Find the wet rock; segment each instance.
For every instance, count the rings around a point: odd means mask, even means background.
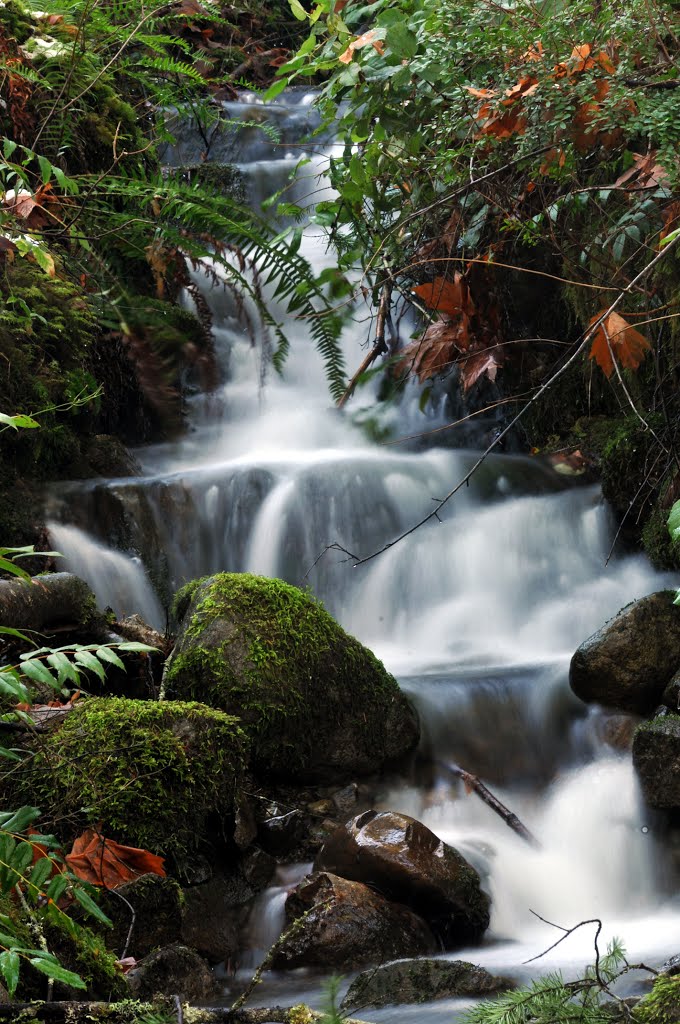
[[[199,700],[238,716],[251,741],[251,765],[260,775],[304,783],[337,783],[379,770],[385,763],[403,756],[416,747],[420,727],[415,710],[379,661],[304,592],[281,581],[246,574],[224,573],[191,583],[176,596],[176,612],[181,623],[176,646],[166,665],[165,678],[168,696]]]
[[[466,961],[450,961],[424,958],[415,960],[401,960],[385,964],[360,974],[352,983],[341,1005],[341,1010],[350,1011],[356,1008],[379,1007],[393,1004],[420,1003],[438,999],[468,996],[484,996],[515,987],[513,980],[492,975],[484,969]]]
[[[669,709],[680,714],[680,670],[673,677],[664,690],[662,697],[663,704]]]
[[[575,694],[584,701],[597,703],[619,710],[643,715],[651,713],[660,702],[665,689],[680,664],[680,607],[673,606],[674,591],[661,591],[629,604],[579,647],[572,658],[570,670],[570,685]]]
[[[651,807],[657,809],[670,809],[680,807],[680,716],[669,714],[641,724],[636,731],[633,743],[633,764],[639,780],[644,800]]]
[[[254,841],[258,833],[258,828],[253,809],[242,790],[238,790],[235,799],[235,815],[234,840],[239,850],[246,850]]]
[[[401,956],[416,956],[434,952],[438,945],[427,924],[407,907],[388,901],[366,885],[340,878],[325,871],[307,877],[289,896],[286,903],[286,914],[289,922],[303,918],[276,955],[272,966],[276,969],[310,966],[348,970],[370,963],[379,963]]]
[[[317,856],[314,866],[315,870],[326,871],[373,886],[389,898],[413,908],[424,918],[446,949],[479,940],[488,926],[490,899],[481,889],[479,875],[459,852],[443,842],[423,824],[401,813],[369,810],[336,829]]]
[[[269,818],[260,823],[257,834],[262,845],[266,851],[276,856],[284,855],[292,851],[302,838],[305,831],[305,819],[303,814],[300,810],[296,809],[285,814]]]
[[[119,439],[109,434],[96,434],[90,438],[84,452],[84,456],[89,464],[93,474],[104,477],[124,477],[140,475],[141,471],[138,461]]]
[[[312,802],[307,805],[307,809],[310,814],[321,817],[326,817],[331,814],[334,814],[336,809],[332,799],[325,798]]]
[[[356,812],[356,807],[358,800],[358,787],[356,783],[352,783],[333,794],[332,799],[333,804],[338,814],[342,816],[348,816]]]
[[[130,934],[126,954],[140,960],[156,948],[176,942],[180,939],[182,926],[182,895],[180,887],[173,879],[152,874],[147,874],[106,893],[103,908],[114,924],[113,932],[107,934],[107,945],[122,957]]]
[[[153,952],[128,973],[127,977],[132,995],[141,1000],[151,999],[156,995],[177,995],[183,1001],[195,1003],[205,1002],[217,995],[217,985],[208,965],[198,953],[180,944],[173,944]]]
[[[680,955],[677,954],[672,956],[663,963],[660,973],[670,976],[677,976],[680,972]]]
[[[276,862],[275,858],[260,848],[251,849],[243,861],[241,867],[244,878],[253,889],[260,891],[267,885],[274,875],[276,868]]]
[[[208,882],[184,889],[184,906],[182,924],[182,941],[197,950],[213,963],[232,961],[240,947],[239,934],[248,917],[250,902],[257,891],[239,876],[217,875]]]

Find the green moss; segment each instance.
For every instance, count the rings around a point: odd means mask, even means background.
[[[34,30],[34,24],[25,8],[14,0],[6,0],[0,9],[0,26],[3,36],[14,40],[20,45],[26,41]]]
[[[645,552],[656,569],[675,571],[680,569],[680,544],[672,541],[667,526],[668,510],[656,506],[642,530],[642,542]]]
[[[680,976],[669,977],[663,976],[656,979],[651,993],[637,1005],[633,1011],[633,1018],[636,1024],[676,1024],[680,1019]]]
[[[174,605],[179,614],[184,613],[183,634],[188,642],[180,643],[166,670],[167,692],[181,699],[200,699],[232,713],[238,713],[252,740],[255,759],[276,771],[302,765],[334,717],[344,716],[354,707],[356,728],[374,729],[376,717],[383,716],[391,699],[401,695],[395,682],[375,656],[337,624],[325,609],[308,594],[280,580],[226,573],[190,583],[178,594]],[[191,619],[185,619],[190,601],[192,605]]]
[[[18,775],[18,782],[37,804],[50,808],[61,832],[76,835],[86,822],[101,823],[103,832],[113,839],[163,855],[180,865],[190,854],[217,838],[219,827],[231,813],[237,780],[244,760],[244,737],[235,718],[195,703],[154,702],[92,697],[65,719],[62,728],[48,735],[33,759]]]

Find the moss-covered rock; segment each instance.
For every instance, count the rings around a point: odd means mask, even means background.
[[[662,976],[656,979],[651,993],[636,1006],[633,1012],[633,1020],[638,1024],[676,1024],[680,1019],[680,976]]]
[[[17,773],[17,783],[38,805],[49,808],[65,840],[79,833],[86,822],[101,823],[102,832],[112,839],[168,857],[180,868],[188,856],[226,834],[233,814],[234,795],[244,758],[245,738],[235,718],[195,703],[139,701],[109,698],[89,698],[67,716],[62,727],[45,736],[34,758]]]
[[[165,678],[168,695],[178,699],[196,699],[239,716],[252,741],[252,764],[260,773],[302,781],[330,781],[354,774],[365,774],[378,770],[385,762],[402,756],[416,745],[419,730],[416,714],[394,680],[370,651],[346,633],[311,596],[281,581],[244,574],[226,573],[195,582],[177,596],[176,611],[184,614],[176,646],[167,664]]]

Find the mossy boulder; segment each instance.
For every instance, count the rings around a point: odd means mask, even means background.
[[[419,734],[417,715],[391,675],[367,648],[346,633],[312,596],[281,581],[244,574],[226,573],[196,581],[179,593],[175,613],[182,620],[176,646],[166,666],[165,680],[168,695],[178,699],[197,699],[239,717],[252,742],[252,765],[258,773],[294,781],[334,781],[379,770],[385,763],[403,756],[416,745]]]
[[[99,824],[104,835],[127,845],[144,848],[166,857],[179,868],[194,852],[228,836],[232,828],[234,797],[244,760],[245,738],[234,717],[195,703],[140,701],[111,698],[91,698],[83,701],[66,717],[62,726],[44,737],[34,757],[16,775],[17,782],[34,803],[50,810],[65,841],[79,833],[87,822]]]
[[[633,1019],[636,1024],[676,1024],[680,1019],[680,976],[661,976],[656,979],[651,993],[636,1006],[633,1012]]]
[[[583,700],[630,713],[649,714],[659,705],[665,689],[680,665],[680,608],[673,604],[674,592],[662,591],[645,597],[628,605],[582,644],[573,655],[570,668],[570,685],[575,694]]]

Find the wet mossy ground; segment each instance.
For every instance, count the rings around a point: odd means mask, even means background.
[[[180,868],[190,856],[213,842],[228,840],[235,790],[245,759],[245,737],[234,717],[193,703],[139,701],[114,698],[89,698],[67,716],[62,727],[45,736],[33,758],[17,771],[12,784],[31,794],[33,802],[45,808],[65,841],[79,834],[86,824],[97,823],[108,838],[161,855]]]

